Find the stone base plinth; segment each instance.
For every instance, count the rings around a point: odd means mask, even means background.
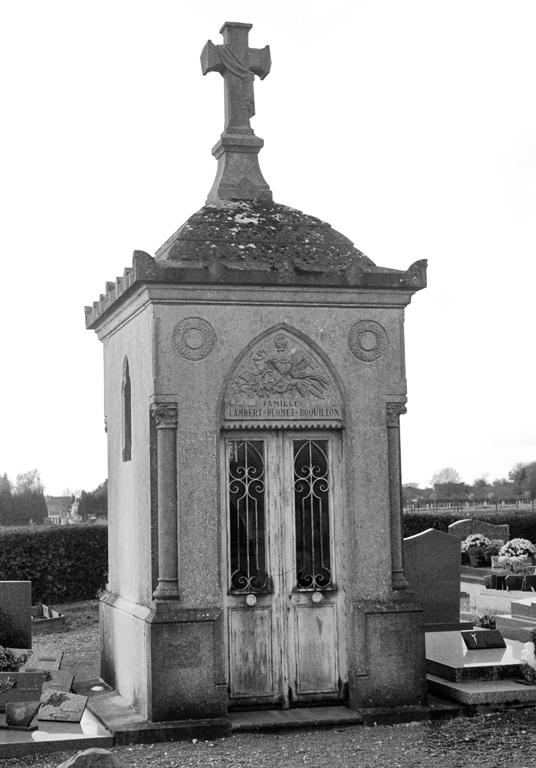
[[[355,642],[353,654],[349,660],[349,703],[354,709],[384,707],[394,707],[426,704],[426,685],[425,646],[422,609],[413,602],[402,598],[386,602],[367,601],[353,604]]]
[[[219,610],[190,610],[178,607],[175,601],[154,602],[150,608],[132,603],[107,592],[101,600],[101,678],[148,721],[159,722],[216,719],[227,715],[227,696],[223,658],[222,618]]]

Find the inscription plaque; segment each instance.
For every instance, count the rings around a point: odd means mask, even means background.
[[[59,691],[54,691],[48,690],[43,693],[41,699],[41,705],[38,716],[39,720],[70,722],[78,723],[81,719],[88,699],[88,697],[76,694]]]
[[[39,701],[42,692],[43,676],[42,672],[36,672],[32,673],[24,672],[0,672],[0,711],[5,711],[7,702],[18,702]]]
[[[343,411],[341,394],[333,375],[319,355],[287,331],[278,331],[261,340],[239,363],[229,380],[224,399],[223,421],[225,426],[233,428],[273,426],[308,427],[314,426],[343,427]]]

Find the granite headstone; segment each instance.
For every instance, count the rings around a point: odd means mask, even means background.
[[[460,554],[461,543],[458,538],[434,529],[429,529],[404,540],[404,552],[405,574],[416,601],[424,610],[425,631],[451,631],[471,628],[472,624],[460,622],[460,577],[461,573]]]
[[[475,519],[463,519],[455,522],[448,526],[448,533],[453,534],[462,540],[473,534],[481,534],[491,540],[501,540],[506,543],[509,539],[509,524],[497,525]]]
[[[31,581],[0,581],[0,646],[15,648],[31,648],[32,641],[31,624]]]

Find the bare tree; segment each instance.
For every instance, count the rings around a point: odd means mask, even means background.
[[[445,467],[434,474],[430,481],[432,485],[440,485],[453,483],[457,484],[461,483],[461,476],[458,471],[450,467]]]

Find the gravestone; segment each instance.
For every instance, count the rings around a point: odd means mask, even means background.
[[[450,631],[473,627],[470,623],[460,622],[460,583],[461,573],[460,542],[457,538],[435,529],[429,529],[404,540],[404,555],[405,575],[414,594],[416,602],[423,607],[424,612],[425,632]]]
[[[448,526],[448,533],[454,535],[463,540],[472,534],[481,534],[491,540],[500,540],[506,543],[509,539],[509,528],[508,524],[497,525],[471,518],[458,521]]]
[[[45,670],[43,673],[43,692],[48,691],[56,691],[71,692],[74,676],[67,670],[56,670]]]
[[[422,609],[416,604],[403,572],[399,418],[407,410],[403,334],[405,309],[415,292],[426,286],[426,261],[419,261],[405,270],[382,269],[323,220],[274,201],[257,159],[263,143],[252,130],[254,79],[268,76],[271,62],[269,49],[248,46],[249,24],[226,22],[222,28],[223,44],[207,43],[202,53],[202,73],[218,72],[224,78],[225,128],[213,151],[219,167],[205,206],[191,216],[154,255],[135,251],[132,264],[86,312],[86,324],[104,342],[105,398],[109,463],[109,584],[101,598],[102,678],[152,722],[205,720],[208,728],[229,730],[228,708],[347,703],[351,707],[394,707],[425,703],[426,689]]]
[[[0,672],[0,712],[5,711],[7,702],[20,702],[37,701],[41,698],[42,690],[43,676],[41,672]]]
[[[60,669],[63,656],[63,651],[55,652],[39,653],[40,654],[34,653],[23,666],[22,669],[26,671],[49,670],[58,670]]]
[[[54,690],[47,690],[42,693],[41,700],[41,706],[39,710],[38,719],[41,721],[50,721],[79,723],[81,719],[89,697],[77,694]]]
[[[31,648],[32,643],[31,624],[31,581],[0,581],[0,645],[12,648]]]
[[[5,726],[0,725],[0,728],[11,730],[37,730],[38,725],[31,725],[40,706],[40,700],[28,702],[14,702],[8,701],[6,704]]]

